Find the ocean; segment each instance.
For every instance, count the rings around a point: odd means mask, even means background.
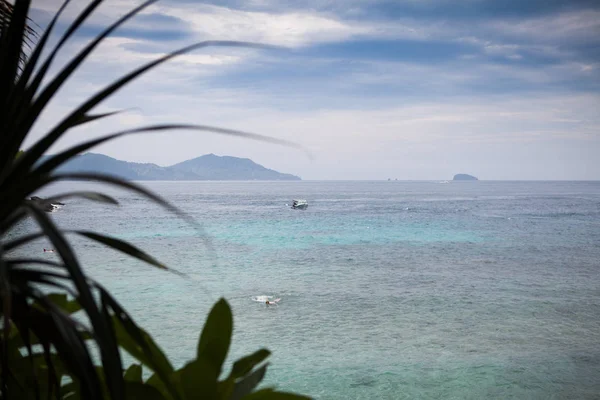
[[[106,286],[167,353],[177,367],[191,359],[207,312],[220,297],[225,297],[233,308],[235,329],[229,361],[265,346],[273,352],[264,385],[326,399],[600,399],[600,182],[498,182],[302,181],[298,182],[146,182],[142,183],[194,217],[203,228],[195,228],[137,194],[108,189],[123,204],[117,208],[73,199],[52,216],[64,228],[93,229],[131,241],[189,278],[159,270],[77,237],[71,238],[87,272]],[[287,206],[295,197],[309,200],[308,210],[292,210]],[[252,300],[256,295],[282,298],[277,306],[268,306]],[[64,189],[89,188],[89,183],[66,183],[42,194]],[[50,244],[39,242],[26,251],[40,254]]]

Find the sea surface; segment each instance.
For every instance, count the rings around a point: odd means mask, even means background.
[[[194,357],[198,336],[210,307],[223,295],[233,308],[235,329],[229,361],[265,346],[273,352],[264,385],[326,399],[600,399],[600,182],[327,182],[305,181],[300,182],[149,182],[143,183],[195,218],[202,228],[195,228],[139,195],[108,189],[123,204],[118,208],[72,199],[52,217],[64,228],[93,229],[131,241],[189,278],[162,271],[74,236],[75,248],[90,275],[104,284],[160,344],[177,367]],[[307,198],[310,207],[303,212],[286,207],[295,198]],[[251,300],[255,295],[282,298],[276,307]],[[52,190],[90,188],[90,184],[68,183]],[[48,243],[39,242],[27,250],[41,255]]]

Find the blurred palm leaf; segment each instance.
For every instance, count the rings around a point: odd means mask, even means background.
[[[181,370],[175,371],[164,354],[145,331],[138,326],[107,290],[86,275],[65,233],[36,202],[29,201],[28,197],[51,183],[64,180],[83,179],[114,185],[139,193],[192,222],[190,218],[160,197],[133,183],[102,174],[58,174],[56,169],[80,153],[100,144],[130,134],[179,129],[206,131],[297,147],[294,143],[245,132],[203,125],[182,125],[168,124],[131,129],[84,142],[42,161],[43,154],[71,129],[110,116],[115,113],[93,113],[94,108],[127,84],[151,69],[180,54],[208,46],[266,47],[250,43],[227,41],[207,41],[188,46],[142,66],[105,87],[69,113],[26,151],[21,150],[34,124],[58,91],[106,37],[154,1],[146,1],[108,27],[75,56],[53,77],[48,77],[48,71],[63,46],[78,30],[103,1],[92,0],[71,23],[51,50],[45,47],[55,25],[69,1],[65,1],[41,36],[37,34],[29,17],[31,0],[18,0],[13,4],[0,0],[0,205],[0,319],[3,324],[0,339],[0,398],[48,398],[123,399],[141,396],[148,398],[183,399],[197,397],[198,391],[214,394],[219,393],[219,398],[240,397],[251,392],[263,377],[266,366],[254,369],[268,355],[265,350],[239,360],[228,378],[221,382],[217,381],[228,350],[232,329],[231,312],[225,301],[219,301],[210,315],[200,340],[197,358]],[[91,231],[76,231],[76,233],[159,268],[165,268],[162,263],[129,243]],[[49,240],[57,252],[58,262],[20,256],[18,252],[31,242],[41,238]],[[155,374],[145,382],[140,379],[141,367],[124,371],[119,348],[126,350]],[[115,205],[117,200],[98,192],[70,192],[57,195],[50,200],[74,197]],[[40,232],[17,236],[12,231],[24,218],[32,218]],[[99,354],[99,367],[90,352],[87,341],[92,341]],[[194,379],[204,382],[206,386],[198,387]],[[48,297],[47,290],[60,293]],[[81,314],[84,318],[74,318],[73,312]]]
[[[28,53],[34,46],[39,36],[32,20],[28,18],[25,28],[25,33],[23,37],[23,44],[24,48],[20,55],[19,64],[20,69],[26,64]],[[10,24],[14,10],[14,6],[6,0],[0,0],[0,36],[2,36],[5,30],[7,30]]]

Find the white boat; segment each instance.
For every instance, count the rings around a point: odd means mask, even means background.
[[[30,201],[34,203],[45,211],[48,212],[54,212],[58,210],[64,206],[64,203],[59,202],[51,203],[44,199],[36,196],[30,197]]]
[[[308,203],[306,200],[302,199],[294,199],[291,207],[294,209],[299,209],[303,210],[307,208],[308,207]]]

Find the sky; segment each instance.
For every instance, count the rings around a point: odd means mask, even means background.
[[[263,166],[311,180],[368,180],[375,179],[430,180],[451,179],[455,173],[469,173],[486,180],[600,180],[600,1],[550,0],[394,0],[229,0],[202,3],[190,0],[163,0],[149,7],[105,40],[59,93],[36,125],[28,143],[39,138],[71,109],[125,73],[168,52],[204,40],[236,40],[270,45],[264,48],[208,47],[180,57],[151,71],[101,104],[96,111],[126,110],[121,114],[71,130],[53,149],[52,153],[93,137],[125,129],[159,123],[193,123],[241,130],[295,142],[307,150],[204,132],[182,131],[139,135],[120,139],[93,150],[123,160],[168,165],[210,153],[249,158]],[[56,72],[106,26],[141,2],[137,0],[106,1],[63,49],[51,71]],[[31,18],[44,28],[61,2],[54,0],[34,0]],[[54,44],[87,2],[76,0],[67,8],[51,39]]]

